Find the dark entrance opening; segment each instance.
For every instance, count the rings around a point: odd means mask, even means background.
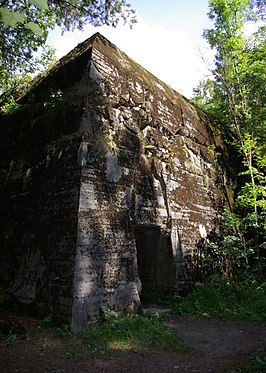
[[[142,290],[141,297],[142,301],[149,301],[160,298],[163,298],[173,291],[176,283],[175,274],[175,266],[170,235],[161,230],[160,226],[156,225],[138,225],[135,229],[135,234],[137,250],[138,269],[140,280],[142,284]]]

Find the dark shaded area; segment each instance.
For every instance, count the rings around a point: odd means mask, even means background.
[[[160,226],[152,225],[139,225],[135,227],[135,232],[137,251],[138,267],[139,275],[142,285],[141,298],[143,302],[161,298],[163,298],[168,295],[175,287],[176,282],[175,275],[175,266],[171,241],[169,234],[168,234],[161,230]]]
[[[22,325],[18,322],[14,320],[8,320],[6,321],[0,321],[0,340],[11,336],[15,336],[18,338],[26,338],[26,336],[27,332],[23,325]]]
[[[80,145],[82,136],[79,132],[81,118],[83,114],[84,99],[75,89],[75,85],[82,79],[88,67],[91,49],[80,55],[78,50],[59,61],[47,76],[37,77],[30,90],[18,100],[18,110],[8,115],[0,114],[0,136],[2,140],[0,146],[0,213],[2,217],[0,224],[0,287],[2,291],[15,295],[21,302],[31,305],[30,309],[46,314],[53,312],[60,316],[68,318],[71,312],[73,277],[77,230],[77,216],[81,168],[80,153]]]

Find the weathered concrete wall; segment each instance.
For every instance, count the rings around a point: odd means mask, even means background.
[[[197,254],[197,246],[203,236],[217,229],[219,211],[224,202],[230,199],[230,181],[215,156],[214,148],[224,151],[221,139],[211,128],[210,119],[193,107],[188,101],[138,65],[98,33],[63,59],[46,78],[36,84],[20,102],[26,106],[20,115],[2,119],[1,130],[6,142],[1,152],[2,172],[0,181],[3,186],[1,209],[6,219],[1,222],[3,235],[1,242],[2,270],[2,281],[9,290],[21,298],[47,305],[47,309],[54,309],[72,317],[72,328],[76,330],[98,319],[107,308],[136,312],[140,304],[141,290],[145,299],[155,295],[161,296],[173,290],[193,268],[193,259]],[[29,109],[30,100],[34,101]]]
[[[90,79],[96,83],[99,89],[94,95],[89,95],[83,119],[83,162],[80,197],[77,250],[72,319],[72,328],[77,328],[98,317],[101,309],[115,308],[135,310],[139,305],[142,286],[145,299],[151,296],[162,296],[174,289],[178,282],[184,281],[188,271],[193,269],[193,256],[197,255],[197,246],[203,236],[217,229],[219,211],[227,198],[226,188],[230,191],[229,181],[215,158],[214,148],[223,147],[221,139],[213,132],[209,119],[199,112],[185,99],[138,65],[100,35],[92,43],[92,59],[90,67]],[[157,242],[156,246],[150,243]]]
[[[79,197],[81,166],[81,141],[80,124],[83,113],[84,99],[80,92],[82,88],[82,74],[86,73],[90,50],[83,55],[68,61],[67,65],[62,60],[49,76],[41,78],[41,82],[35,84],[28,94],[19,100],[20,110],[12,115],[1,115],[0,122],[1,141],[0,156],[0,183],[1,187],[0,200],[0,272],[1,288],[15,295],[20,301],[34,305],[45,314],[52,312],[70,318],[73,292],[73,279],[77,232],[77,216]]]

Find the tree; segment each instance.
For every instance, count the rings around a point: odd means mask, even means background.
[[[75,29],[83,30],[85,24],[91,24],[95,26],[99,26],[104,24],[113,26],[115,27],[120,20],[127,21],[132,26],[136,21],[135,15],[129,4],[122,0],[36,0],[4,0],[0,2],[0,31],[1,35],[0,44],[0,88],[9,87],[11,76],[31,73],[40,67],[40,62],[42,59],[35,57],[34,53],[40,48],[45,52],[44,46],[48,35],[48,32],[56,26],[60,26],[63,32]],[[44,54],[47,61],[51,60],[52,55],[51,49]]]
[[[194,101],[200,105],[205,104],[205,108],[219,119],[223,125],[222,129],[225,135],[229,129],[234,132],[234,142],[242,157],[245,171],[241,173],[243,185],[236,199],[237,205],[243,215],[242,226],[250,241],[250,231],[253,231],[252,244],[257,254],[259,254],[261,241],[265,240],[266,186],[265,168],[266,164],[266,85],[266,51],[265,26],[260,27],[258,31],[248,38],[245,33],[245,26],[249,22],[264,18],[264,10],[265,0],[209,0],[209,18],[213,21],[214,27],[204,31],[204,35],[212,49],[216,50],[215,61],[215,66],[213,70],[213,79],[201,83],[195,92]]]

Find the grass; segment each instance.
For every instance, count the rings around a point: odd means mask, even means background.
[[[266,283],[263,284],[259,284],[254,281],[250,281],[231,283],[219,278],[214,278],[209,282],[196,286],[193,291],[185,297],[176,296],[176,298],[172,298],[171,305],[175,313],[186,316],[202,317],[226,320],[264,321],[266,320]]]
[[[153,349],[168,351],[179,353],[186,353],[192,350],[184,344],[178,332],[166,326],[165,319],[158,315],[146,315],[144,316],[124,317],[112,318],[101,324],[88,329],[84,329],[75,334],[67,332],[66,327],[58,329],[58,335],[64,336],[73,340],[82,341],[83,346],[89,351],[94,354],[98,354],[109,353],[114,350],[131,351],[147,351]]]
[[[185,345],[177,331],[167,326],[165,317],[158,314],[152,315],[147,314],[143,315],[137,315],[130,317],[118,317],[115,312],[106,312],[107,321],[101,324],[98,324],[90,328],[84,329],[77,333],[72,333],[68,325],[64,325],[56,328],[55,320],[53,315],[49,315],[39,321],[40,333],[40,337],[36,343],[36,349],[48,350],[63,349],[67,348],[70,355],[77,356],[84,352],[89,355],[95,355],[110,354],[114,351],[138,351],[147,352],[153,349],[179,353],[188,353],[192,349]],[[7,295],[0,294],[0,309],[8,308],[10,299]],[[13,334],[4,339],[9,343],[15,343],[19,337]]]

